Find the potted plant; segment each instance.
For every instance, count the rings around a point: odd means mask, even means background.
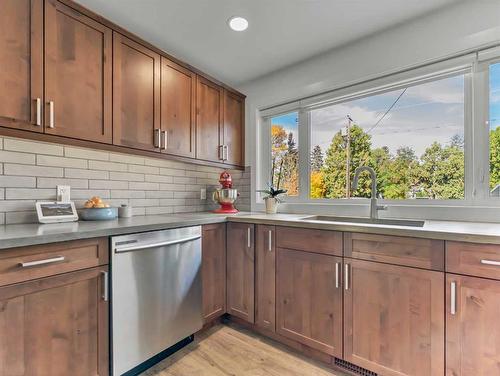
[[[273,214],[277,213],[278,204],[283,201],[280,196],[284,194],[288,191],[284,189],[279,189],[275,188],[272,184],[268,183],[268,189],[262,190],[257,190],[257,192],[264,193],[266,196],[263,198],[265,202],[266,210],[266,214]]]

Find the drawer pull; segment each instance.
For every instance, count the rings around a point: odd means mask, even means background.
[[[35,123],[37,126],[41,126],[41,98],[36,98],[36,119]]]
[[[450,313],[451,315],[455,315],[456,313],[456,282],[451,282],[450,287]]]
[[[340,285],[339,275],[340,263],[338,262],[336,263],[335,264],[335,287],[338,289]]]
[[[108,272],[106,271],[101,271],[101,273],[103,280],[103,290],[102,297],[103,301],[108,301],[109,299],[109,283]]]
[[[49,101],[49,128],[55,128],[55,116],[54,101]]]
[[[344,270],[345,276],[344,274],[345,281],[344,279],[345,286],[345,290],[349,290],[349,264],[345,264],[345,272]]]
[[[496,261],[492,260],[482,259],[481,262],[481,264],[488,265],[496,266],[500,266],[500,261]]]
[[[23,262],[19,263],[19,266],[23,268],[37,266],[49,264],[54,263],[61,262],[65,260],[65,256],[57,256],[57,257],[46,259],[34,261],[27,262]]]
[[[272,230],[269,230],[268,233],[268,251],[272,252]]]

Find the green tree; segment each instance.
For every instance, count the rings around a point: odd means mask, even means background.
[[[323,165],[323,154],[320,146],[316,145],[311,153],[311,158],[310,163],[312,172],[313,171],[320,171]]]
[[[490,131],[490,145],[489,149],[490,167],[490,189],[495,188],[500,182],[500,126],[495,129]]]
[[[421,189],[425,196],[434,199],[460,199],[464,197],[464,156],[463,151],[460,147],[454,146],[448,146],[444,147],[435,141],[431,146],[427,148],[421,158],[421,167],[419,172]]]
[[[322,169],[325,187],[325,196],[329,198],[346,198],[346,169],[347,153],[346,155],[347,144],[346,140],[339,131],[334,136],[328,150],[327,148],[325,163]],[[369,162],[371,145],[371,138],[360,126],[352,125],[350,131],[350,157],[351,163],[349,180],[349,184],[351,184],[354,174],[356,168]],[[359,187],[357,191],[352,194],[352,196],[366,197],[370,197],[370,183],[366,176],[361,176],[359,183]]]

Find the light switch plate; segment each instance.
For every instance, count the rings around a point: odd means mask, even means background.
[[[56,195],[58,203],[59,202],[70,202],[70,194],[71,188],[70,186],[62,185],[57,185],[57,195]]]
[[[202,200],[206,200],[206,188],[201,188],[200,193],[200,199]]]

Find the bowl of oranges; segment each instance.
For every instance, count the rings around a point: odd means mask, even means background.
[[[80,212],[80,219],[88,221],[93,221],[112,220],[117,218],[118,214],[117,208],[110,207],[110,205],[102,200],[99,196],[95,196],[88,200],[84,204],[84,208]]]

